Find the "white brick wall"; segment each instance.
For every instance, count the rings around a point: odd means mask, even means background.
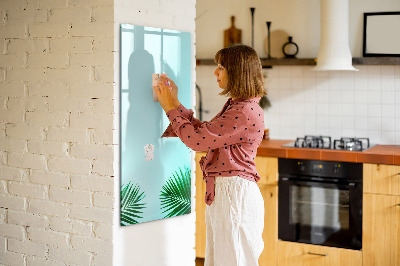
[[[114,206],[113,178],[114,144],[112,140],[114,119],[119,119],[114,115],[113,87],[114,77],[113,62],[113,0],[1,0],[0,9],[0,265],[112,265],[112,229]]]

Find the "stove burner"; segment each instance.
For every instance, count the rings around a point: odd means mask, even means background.
[[[315,136],[307,135],[303,138],[297,138],[295,143],[294,145],[295,147],[314,148],[318,148],[329,149],[331,146],[331,137],[325,136]]]
[[[370,146],[369,139],[367,138],[342,138],[339,140],[334,140],[334,143],[333,148],[336,149],[354,151],[362,151],[369,148]]]
[[[297,138],[295,142],[293,142],[283,145],[287,147],[308,148],[326,149],[330,149],[350,151],[363,151],[371,147],[370,143],[368,138],[355,138],[343,137],[332,142],[331,137],[327,136],[318,136],[306,135],[305,137],[301,137]]]

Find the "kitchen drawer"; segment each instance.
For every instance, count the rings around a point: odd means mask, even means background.
[[[277,256],[277,266],[325,266],[362,266],[362,252],[357,250],[344,249],[314,245],[291,242],[283,241],[278,241]]]
[[[258,182],[258,184],[263,185],[277,185],[278,183],[278,159],[273,157],[256,156],[255,161],[256,167],[259,174],[261,178]]]
[[[373,164],[363,164],[363,193],[371,193],[391,195],[400,195],[400,166],[395,165]]]

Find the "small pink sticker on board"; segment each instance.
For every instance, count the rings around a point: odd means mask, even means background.
[[[162,74],[154,73],[156,74],[152,74],[152,86],[157,86],[158,82],[158,78],[162,76],[167,77],[167,74]],[[153,100],[154,102],[158,102],[157,94],[153,91]]]

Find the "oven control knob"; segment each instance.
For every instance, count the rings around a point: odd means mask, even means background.
[[[342,165],[338,164],[334,166],[334,171],[333,169],[334,174],[338,174],[340,172],[341,166]]]
[[[304,162],[298,161],[298,163],[297,163],[299,167],[299,170],[303,172],[305,169],[305,165],[302,163]]]
[[[333,174],[338,174],[339,170],[337,167],[335,167],[333,172],[335,173]]]

